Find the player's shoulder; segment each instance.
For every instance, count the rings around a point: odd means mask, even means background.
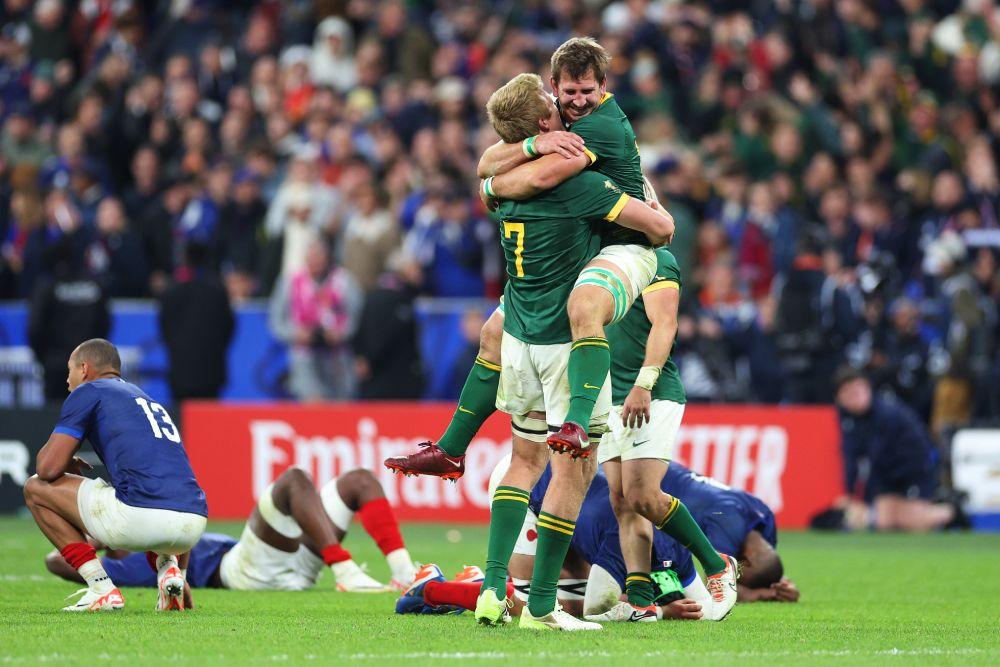
[[[570,129],[575,133],[596,133],[604,135],[620,135],[620,121],[624,114],[611,93],[606,93],[601,103],[590,113],[573,124]]]

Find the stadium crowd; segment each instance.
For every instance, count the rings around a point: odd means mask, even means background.
[[[827,402],[834,400],[834,371],[845,363],[868,370],[877,390],[892,392],[913,408],[938,436],[975,419],[1000,416],[1000,272],[1000,10],[987,0],[776,0],[483,2],[442,0],[134,1],[126,0],[3,0],[0,12],[0,123],[0,298],[29,298],[59,274],[90,275],[107,297],[161,297],[172,283],[208,278],[224,284],[230,301],[271,298],[274,333],[292,345],[293,392],[303,397],[348,397],[374,382],[372,364],[393,347],[375,335],[418,294],[437,297],[497,297],[503,285],[497,234],[477,196],[476,159],[497,138],[485,120],[484,103],[495,88],[522,70],[547,74],[549,54],[567,36],[592,34],[614,55],[608,85],[636,128],[644,167],[678,225],[672,248],[686,277],[676,355],[689,398],[696,401]]]

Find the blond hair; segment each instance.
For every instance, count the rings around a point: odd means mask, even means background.
[[[541,78],[536,74],[522,72],[492,94],[487,103],[486,108],[489,120],[495,130],[504,142],[511,143],[520,141],[538,133],[538,121],[549,115],[549,108],[543,97],[545,95]]]
[[[558,84],[564,72],[569,78],[580,79],[592,71],[597,82],[601,83],[605,81],[608,67],[611,57],[605,48],[592,38],[588,37],[576,37],[568,40],[558,47],[552,55],[550,63],[552,79]]]

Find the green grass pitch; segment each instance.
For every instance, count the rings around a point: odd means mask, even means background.
[[[788,572],[803,592],[801,603],[740,605],[724,623],[664,623],[606,627],[603,632],[567,635],[525,633],[516,628],[479,628],[468,614],[457,617],[401,617],[393,614],[394,595],[356,595],[335,593],[330,576],[324,576],[315,590],[298,593],[252,593],[211,590],[196,591],[196,611],[166,615],[154,613],[154,590],[125,589],[127,609],[117,614],[71,615],[57,611],[76,586],[47,575],[42,558],[50,547],[29,519],[0,519],[0,665],[36,664],[205,665],[221,664],[452,665],[525,665],[788,664],[1000,664],[1000,536],[952,534],[926,536],[782,534],[780,544]],[[484,559],[486,531],[483,527],[406,525],[403,531],[414,558],[438,562],[447,574]],[[367,561],[374,576],[387,578],[387,567],[369,538],[358,530],[345,541],[359,562]],[[210,529],[238,535],[241,524],[212,524]]]

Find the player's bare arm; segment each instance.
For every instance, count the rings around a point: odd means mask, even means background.
[[[41,480],[48,482],[52,482],[67,473],[74,474],[80,474],[82,469],[90,469],[91,465],[74,456],[80,447],[80,440],[64,433],[53,433],[39,452],[36,458],[36,473]]]
[[[664,245],[673,235],[675,229],[673,217],[661,208],[655,208],[632,198],[629,199],[615,220],[617,224],[627,228],[643,232],[654,246]]]
[[[676,284],[667,282],[666,287],[647,292],[642,297],[647,316],[652,324],[646,345],[643,368],[661,369],[667,361],[677,333],[680,291]],[[637,427],[650,419],[651,390],[637,384],[632,388],[623,405],[622,416],[623,424],[630,427]]]
[[[505,173],[498,173],[490,182],[492,191],[496,197],[514,200],[527,199],[552,188],[584,170],[590,163],[590,159],[582,153],[574,157],[566,158],[557,154],[550,154],[523,164]]]
[[[536,135],[529,149],[524,143],[530,140],[511,143],[500,141],[488,148],[480,159],[477,169],[478,178],[485,178],[505,173],[540,156],[551,155],[558,155],[564,158],[571,159],[582,155],[584,150],[584,140],[574,133],[565,131],[554,131]]]

